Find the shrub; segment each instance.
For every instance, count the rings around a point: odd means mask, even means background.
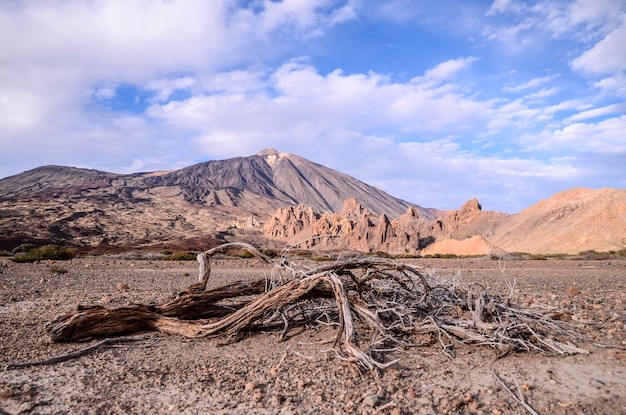
[[[28,252],[34,249],[36,247],[32,244],[21,244],[13,249],[12,252],[13,254],[22,253]]]
[[[0,257],[12,256],[11,255],[11,253],[5,250],[0,250]]]
[[[421,258],[421,255],[417,254],[404,253],[402,254],[398,254],[394,255],[394,258],[399,259],[412,259]]]
[[[255,255],[246,250],[238,255],[240,258],[247,259],[255,257],[253,256]]]
[[[62,247],[55,245],[48,245],[32,249],[23,254],[11,259],[18,263],[34,262],[42,260],[68,260],[74,258],[77,253],[75,249],[67,247]]]
[[[320,262],[327,261],[331,260],[330,256],[316,256],[312,257],[312,260],[316,262]]]
[[[183,251],[185,252],[178,252],[172,253],[163,257],[162,259],[165,260],[178,260],[185,261],[196,260],[197,256],[197,252],[187,251]]]
[[[274,258],[278,257],[278,253],[274,250],[270,249],[265,249],[260,252],[269,258]]]
[[[53,265],[49,267],[50,272],[54,274],[64,274],[68,272],[68,270],[58,266],[54,265]]]
[[[374,251],[376,252],[371,252],[367,255],[370,255],[382,258],[386,258],[390,259],[394,257],[393,256],[386,252],[382,251]]]

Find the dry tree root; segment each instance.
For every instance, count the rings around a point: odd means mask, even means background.
[[[146,340],[145,338],[119,337],[117,338],[106,338],[94,344],[84,348],[70,352],[66,354],[43,360],[17,363],[9,363],[5,365],[4,370],[5,371],[36,366],[50,365],[74,359],[94,352],[101,349],[122,343],[136,342]]]
[[[439,342],[448,356],[453,357],[454,342],[491,346],[504,353],[521,350],[552,354],[588,353],[571,342],[586,340],[566,323],[550,316],[554,309],[530,309],[511,305],[511,296],[497,295],[478,285],[464,286],[441,281],[434,275],[426,276],[419,267],[401,263],[391,259],[368,257],[354,257],[312,268],[288,262],[284,257],[274,265],[290,276],[279,280],[260,280],[249,283],[236,283],[210,290],[205,290],[211,271],[209,261],[212,255],[232,247],[246,248],[266,261],[272,262],[249,244],[229,243],[199,254],[198,259],[200,264],[198,282],[166,303],[158,305],[135,304],[111,309],[79,306],[78,311],[57,316],[47,327],[54,342],[77,341],[152,330],[189,337],[219,336],[234,340],[244,333],[265,330],[282,331],[281,338],[294,326],[319,322],[338,326],[335,348],[340,344],[346,355],[337,354],[344,360],[358,363],[362,368],[377,371],[397,362],[385,360],[387,352],[403,346]],[[431,340],[423,342],[425,336]]]

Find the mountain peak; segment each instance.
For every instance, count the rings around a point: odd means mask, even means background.
[[[267,163],[271,166],[273,166],[276,162],[278,160],[283,157],[288,156],[288,153],[283,153],[279,152],[275,149],[270,147],[268,147],[256,154],[260,156],[264,157]]]
[[[262,156],[274,155],[278,155],[279,153],[277,150],[271,147],[267,147],[269,148],[266,148],[257,153],[257,155]]]

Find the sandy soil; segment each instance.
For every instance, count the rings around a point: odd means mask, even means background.
[[[286,341],[279,342],[279,333],[257,333],[235,344],[223,345],[215,338],[194,340],[152,333],[137,335],[144,340],[103,348],[97,352],[61,363],[0,372],[0,414],[58,414],[148,414],[171,413],[194,414],[314,414],[370,413],[395,414],[527,414],[527,410],[520,406],[493,376],[494,371],[514,389],[517,381],[527,403],[540,414],[626,414],[626,261],[508,261],[502,273],[497,261],[474,259],[432,259],[415,261],[444,278],[459,276],[465,281],[478,281],[504,291],[503,277],[517,280],[516,302],[560,307],[572,315],[572,323],[592,340],[619,347],[600,348],[587,344],[579,345],[591,351],[589,355],[550,357],[529,353],[514,354],[498,359],[495,349],[457,345],[455,359],[448,359],[438,346],[417,347],[393,353],[401,363],[384,371],[379,380],[342,363],[324,340],[334,339],[335,331],[327,326],[294,330]],[[55,315],[76,309],[76,305],[103,303],[108,306],[162,301],[195,282],[198,263],[118,259],[97,256],[53,264],[68,271],[63,274],[51,273],[50,264],[16,264],[0,258],[0,370],[8,363],[41,360],[84,348],[87,344],[54,344],[49,341],[44,327]],[[271,269],[254,260],[221,259],[213,262],[212,287],[239,280],[270,276]],[[128,290],[117,290],[118,284],[127,284]]]

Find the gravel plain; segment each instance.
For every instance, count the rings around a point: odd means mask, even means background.
[[[136,334],[137,341],[108,346],[86,355],[55,364],[0,371],[0,409],[0,414],[166,414],[524,414],[531,413],[512,397],[494,373],[539,414],[626,414],[626,260],[576,261],[572,260],[496,261],[482,258],[409,260],[442,277],[488,285],[494,290],[508,290],[505,280],[515,281],[514,300],[524,306],[536,305],[557,307],[566,313],[575,329],[589,338],[590,342],[578,345],[590,351],[588,355],[546,356],[533,353],[513,353],[499,359],[497,351],[486,346],[455,345],[456,357],[450,360],[437,344],[394,351],[393,357],[401,360],[375,377],[341,361],[331,347],[336,329],[322,325],[294,329],[283,342],[277,332],[252,334],[235,343],[225,344],[218,338],[190,339],[153,333]],[[74,310],[80,304],[99,304],[112,307],[133,303],[159,303],[194,283],[198,274],[196,261],[166,261],[97,256],[53,263],[19,264],[0,257],[0,370],[10,363],[38,361],[75,351],[94,343],[51,343],[44,328],[56,315]],[[273,268],[253,259],[249,260],[223,258],[212,261],[211,286],[272,276]],[[594,347],[593,342],[611,347]]]

